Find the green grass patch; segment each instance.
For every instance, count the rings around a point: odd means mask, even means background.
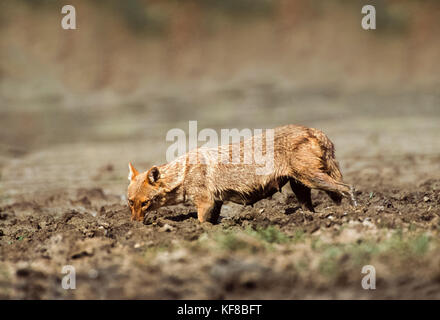
[[[246,249],[251,249],[255,246],[252,246],[249,242],[233,233],[229,231],[223,234],[216,237],[216,240],[220,247],[222,249],[230,251],[236,251]]]
[[[343,264],[350,265],[358,267],[367,264],[371,264],[373,259],[380,257],[386,257],[392,260],[399,261],[401,265],[405,265],[406,262],[413,261],[419,262],[421,257],[423,257],[430,249],[432,237],[425,233],[412,234],[406,235],[399,229],[393,233],[391,237],[382,241],[368,240],[358,241],[354,243],[344,244],[333,244],[323,243],[318,239],[312,241],[312,248],[322,255],[319,264],[319,270],[323,275],[332,277],[338,275],[338,270],[341,269]]]
[[[169,251],[171,251],[173,248],[171,244],[159,244],[161,245],[154,246],[150,246],[145,249],[143,253],[143,258],[148,261],[149,261],[155,257],[156,257],[158,253]]]
[[[244,230],[224,230],[214,235],[213,239],[221,249],[231,251],[245,250],[254,251],[271,249],[274,244],[288,243],[291,240],[289,236],[274,226],[270,226],[266,228],[256,228],[258,229],[247,228]],[[299,233],[295,235],[295,239],[299,239],[303,235]]]
[[[266,228],[258,228],[254,230],[252,229],[247,229],[246,232],[252,236],[264,242],[271,243],[269,244],[278,243],[284,243],[289,241],[289,237],[275,226],[270,226]]]

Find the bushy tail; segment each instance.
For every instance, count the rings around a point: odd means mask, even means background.
[[[325,172],[331,177],[338,182],[342,183],[342,175],[339,168],[339,165],[335,158],[335,149],[334,145],[331,141],[322,131],[313,128],[313,134],[318,140],[321,147],[323,153],[322,156],[323,167]]]
[[[318,140],[321,147],[322,153],[322,163],[324,172],[332,178],[336,184],[346,187],[349,191],[345,194],[340,192],[326,191],[326,192],[335,203],[339,205],[341,203],[343,195],[349,196],[353,204],[356,206],[356,200],[355,200],[352,187],[345,184],[342,179],[342,175],[339,168],[339,165],[335,158],[335,149],[334,145],[330,140],[324,133],[317,129],[313,129],[313,134]]]

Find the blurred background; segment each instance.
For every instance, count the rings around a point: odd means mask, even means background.
[[[289,123],[306,125],[322,129],[335,142],[341,165],[355,183],[356,175],[384,169],[364,165],[373,158],[398,162],[400,158],[419,154],[428,158],[440,152],[440,3],[435,0],[414,1],[396,0],[335,0],[329,1],[307,0],[96,0],[1,0],[0,8],[0,194],[4,202],[12,195],[26,195],[59,189],[96,185],[118,194],[125,194],[128,161],[132,161],[140,170],[165,162],[166,132],[174,127],[188,131],[188,120],[198,120],[198,128],[268,128]],[[367,4],[375,5],[377,14],[377,30],[361,29],[361,7]],[[61,8],[68,4],[75,6],[77,30],[61,29]],[[401,178],[413,184],[410,175]]]

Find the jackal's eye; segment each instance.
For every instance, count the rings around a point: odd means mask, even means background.
[[[134,201],[132,200],[130,200],[128,201],[130,206],[133,206],[134,205]]]
[[[141,207],[144,207],[148,205],[149,201],[145,201],[141,203]]]

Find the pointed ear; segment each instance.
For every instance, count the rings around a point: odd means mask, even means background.
[[[133,167],[131,163],[129,163],[129,171],[128,180],[131,181],[138,175],[138,171]]]
[[[148,171],[147,175],[148,181],[150,184],[154,184],[160,178],[160,174],[159,169],[155,166],[154,166]]]

